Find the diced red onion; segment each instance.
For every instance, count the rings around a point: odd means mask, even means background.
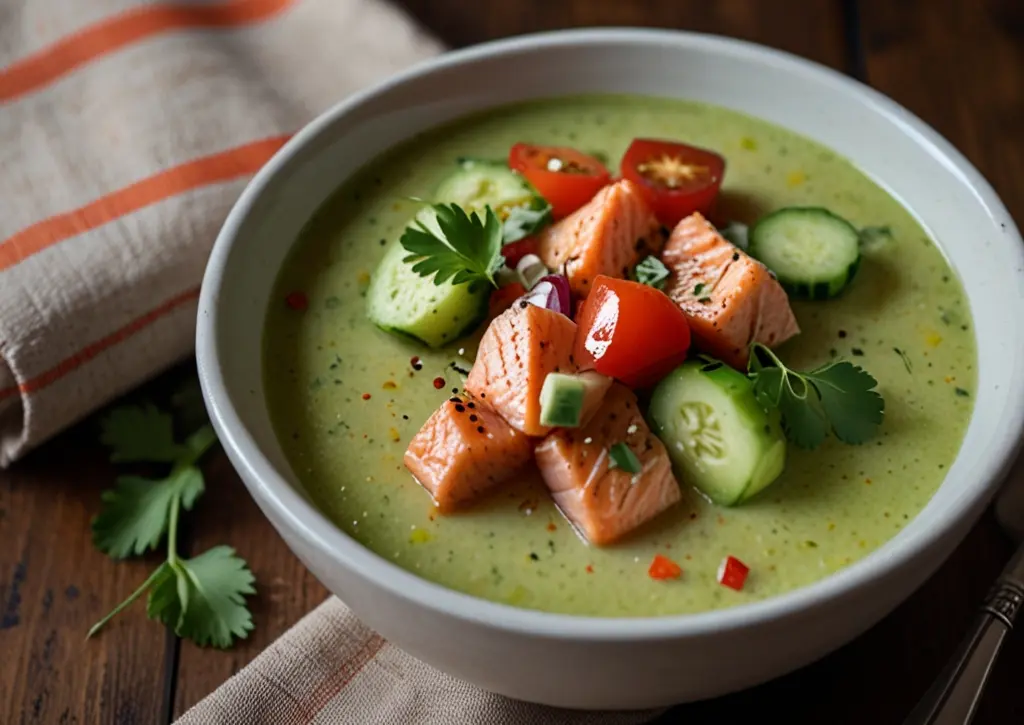
[[[555,311],[565,315],[571,319],[572,315],[570,287],[567,279],[561,275],[546,275],[522,298],[529,303]]]

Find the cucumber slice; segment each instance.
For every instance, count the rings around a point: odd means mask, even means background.
[[[454,203],[466,209],[482,209],[489,204],[499,215],[502,210],[517,206],[532,207],[539,195],[525,179],[511,170],[503,162],[475,159],[460,159],[458,169],[446,178],[436,189],[436,200],[447,203]]]
[[[435,348],[451,342],[474,327],[486,313],[489,288],[486,284],[451,284],[450,280],[440,285],[434,285],[433,277],[425,278],[412,271],[412,265],[402,261],[408,254],[398,239],[391,242],[373,275],[367,293],[367,314],[371,321],[386,331],[407,335]],[[436,218],[432,210],[426,208],[416,216],[426,227],[436,230]]]
[[[749,231],[749,253],[768,267],[791,296],[806,299],[826,299],[838,295],[854,277],[860,262],[859,234],[848,221],[823,208],[815,207],[789,207],[774,212],[760,219]]]
[[[661,381],[652,394],[648,414],[652,429],[663,442],[681,479],[692,484],[718,505],[733,506],[745,501],[766,487],[780,475],[784,467],[786,442],[778,417],[765,412],[755,399],[751,381],[741,373],[722,363],[693,360],[685,363]]]
[[[373,275],[367,294],[367,315],[374,323],[385,330],[410,336],[433,348],[452,342],[471,329],[485,316],[490,289],[483,284],[471,285],[434,284],[433,279],[420,277],[402,260],[408,254],[397,239],[391,242]],[[434,201],[457,204],[468,212],[481,210],[489,205],[505,222],[505,242],[530,232],[529,225],[542,223],[548,206],[527,181],[512,171],[502,162],[473,159],[460,159],[457,170],[440,183]],[[434,212],[426,208],[415,217],[433,230],[437,230]],[[510,227],[513,216],[517,222]]]

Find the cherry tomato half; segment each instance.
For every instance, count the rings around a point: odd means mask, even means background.
[[[690,328],[680,308],[662,292],[652,287],[635,282],[599,275],[594,280],[592,290],[584,302],[577,319],[578,327],[574,355],[582,370],[592,369],[616,379],[633,388],[643,388],[654,384],[684,361],[690,344]]]
[[[553,218],[558,219],[565,217],[591,200],[596,193],[610,182],[610,174],[600,161],[593,157],[567,147],[540,146],[518,143],[511,148],[509,156],[509,166],[524,176],[551,205]]]
[[[719,192],[725,169],[725,160],[714,152],[680,143],[647,139],[634,139],[622,159],[620,172],[623,177],[639,185],[660,223],[671,228],[681,219],[697,211],[705,215],[709,213]]]

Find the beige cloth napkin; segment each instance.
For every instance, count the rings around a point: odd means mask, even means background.
[[[329,598],[224,685],[186,713],[175,725],[336,725],[344,723],[363,725],[628,725],[650,721],[659,711],[602,713],[573,711],[524,703],[485,692],[431,668],[393,646],[359,622],[339,599]]]
[[[228,210],[252,174],[302,125],[351,92],[443,49],[382,0],[0,0],[0,467],[82,417],[189,354],[193,344],[198,287],[210,247]],[[338,600],[330,599],[181,721],[196,724],[287,725],[294,723],[634,723],[643,716],[576,714],[522,704],[485,693],[414,660],[360,624]]]
[[[225,216],[251,175],[302,125],[351,92],[442,50],[441,46],[381,0],[0,0],[0,466],[4,466],[72,423],[188,355],[192,348],[198,288],[209,249]]]

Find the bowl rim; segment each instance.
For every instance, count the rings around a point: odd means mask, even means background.
[[[963,184],[1006,227],[1002,230],[1017,249],[1008,251],[1018,269],[1024,268],[1024,241],[997,194],[976,168],[949,142],[919,118],[882,93],[838,71],[799,56],[747,41],[696,32],[624,27],[549,31],[488,42],[430,58],[340,101],[297,132],[251,180],[231,210],[215,242],[201,287],[196,334],[196,354],[203,393],[215,430],[260,508],[274,510],[280,523],[307,546],[394,596],[443,616],[450,616],[506,632],[565,640],[629,642],[698,636],[746,628],[807,612],[828,601],[840,599],[906,565],[936,546],[966,518],[988,503],[1023,443],[1020,433],[1024,426],[1024,379],[1003,392],[1017,402],[1007,407],[1002,435],[991,442],[992,452],[971,475],[981,482],[960,496],[960,510],[943,509],[929,527],[912,534],[880,556],[887,543],[858,561],[811,584],[758,601],[699,613],[637,617],[601,617],[554,613],[516,607],[458,592],[420,577],[380,556],[344,533],[277,472],[246,429],[226,389],[218,348],[218,305],[229,252],[245,219],[280,169],[296,153],[350,111],[396,87],[437,71],[474,63],[478,60],[548,48],[596,45],[684,45],[765,63],[841,87],[901,127],[955,174]],[[1024,359],[1024,336],[1016,341],[1020,359]]]

